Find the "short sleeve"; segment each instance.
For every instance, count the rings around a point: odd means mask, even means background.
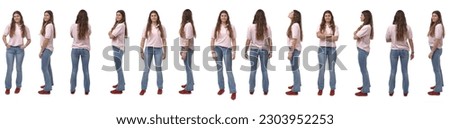
[[[247,33],[247,39],[250,40],[252,39],[252,26],[250,26],[249,28],[248,26]]]
[[[4,34],[2,35],[6,36],[9,35],[10,27],[10,25],[7,25],[4,31]]]
[[[292,38],[299,40],[301,39],[299,37],[300,33],[300,28],[298,23],[295,23],[291,26]]]
[[[442,39],[443,37],[443,28],[442,24],[439,24],[435,26],[435,38],[438,39]]]
[[[123,24],[118,24],[114,30],[113,29],[112,34],[115,38],[116,37],[121,34],[123,34],[125,29],[125,25]]]
[[[27,39],[31,39],[30,31],[29,28],[25,26],[26,32],[26,37]]]
[[[369,26],[371,25],[364,25],[356,34],[356,36],[360,38],[365,36],[369,35],[371,27]]]
[[[185,24],[184,28],[185,34],[185,38],[188,39],[192,39],[194,36],[193,31],[193,27],[191,23],[186,23],[188,24]]]
[[[49,39],[54,38],[52,36],[54,32],[53,28],[53,24],[47,24],[45,28],[45,33],[44,38]]]
[[[237,36],[235,26],[233,24],[232,27],[233,35],[231,36],[234,36],[230,38],[234,39],[232,38],[236,39],[236,34]]]
[[[338,26],[335,25],[335,31],[334,36],[339,36],[339,30]]]
[[[166,33],[166,29],[163,25],[162,28],[164,30],[160,30],[161,33],[163,33],[163,35],[162,39],[166,39],[167,35]]]
[[[409,25],[407,29],[408,29],[407,35],[408,33],[408,39],[412,39],[413,37],[413,35],[412,30],[410,26]]]

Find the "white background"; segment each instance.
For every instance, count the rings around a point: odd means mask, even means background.
[[[445,89],[440,97],[431,97],[427,95],[430,86],[434,85],[434,76],[431,63],[427,56],[429,52],[427,34],[432,11],[440,10],[443,16],[444,25],[450,25],[448,17],[450,13],[444,1],[436,0],[423,0],[417,1],[399,0],[393,1],[389,0],[344,0],[302,1],[287,0],[283,1],[269,0],[210,0],[206,1],[194,0],[187,1],[179,0],[141,0],[129,1],[119,0],[99,1],[77,0],[2,0],[0,7],[0,29],[4,29],[11,19],[13,11],[20,10],[32,36],[32,43],[27,49],[23,65],[23,88],[20,94],[5,95],[2,88],[0,96],[0,128],[50,128],[54,129],[97,128],[109,129],[120,128],[294,128],[448,128],[449,104],[449,96]],[[340,37],[338,44],[347,46],[338,56],[347,70],[340,69],[337,65],[337,88],[335,97],[329,97],[328,71],[326,77],[324,96],[316,96],[318,71],[301,68],[302,90],[299,96],[294,97],[286,96],[287,86],[292,84],[292,73],[284,68],[290,64],[284,57],[280,60],[278,51],[274,52],[274,56],[270,63],[276,67],[276,71],[269,71],[270,91],[268,96],[263,95],[261,85],[261,73],[258,69],[256,91],[253,96],[248,93],[248,85],[249,71],[238,70],[242,66],[248,66],[250,62],[237,55],[233,63],[234,73],[237,86],[237,99],[232,102],[228,93],[218,97],[217,75],[215,71],[207,71],[203,66],[203,49],[209,46],[211,32],[216,23],[219,12],[224,9],[228,10],[231,20],[237,30],[237,40],[240,48],[244,47],[247,27],[251,24],[256,9],[264,9],[268,24],[271,26],[274,44],[278,49],[286,44],[286,30],[290,22],[288,15],[295,8],[302,13],[304,40],[302,44],[304,48],[318,45],[318,40],[315,35],[316,28],[320,23],[323,12],[328,9],[333,12],[336,24],[340,30]],[[180,85],[185,83],[185,72],[175,69],[173,64],[176,59],[172,50],[168,54],[168,70],[164,71],[164,95],[156,95],[156,73],[151,70],[148,89],[146,96],[139,96],[142,73],[139,69],[138,53],[134,50],[130,54],[130,69],[125,72],[126,90],[123,95],[111,95],[109,91],[117,79],[116,73],[102,70],[102,66],[113,66],[113,61],[103,58],[103,50],[110,46],[111,42],[107,35],[114,22],[116,10],[125,9],[130,39],[133,46],[139,45],[142,30],[145,26],[150,10],[157,10],[167,30],[168,45],[173,47],[173,41],[178,35],[182,11],[187,8],[192,9],[197,35],[195,44],[202,49],[194,54],[195,64],[201,66],[199,71],[194,71],[195,89],[192,95],[179,95]],[[260,114],[334,114],[334,125],[259,125],[255,122],[248,125],[117,125],[115,116],[133,116],[176,115],[187,116],[196,115],[211,116],[215,114],[226,116],[245,116],[258,119]],[[409,62],[410,92],[408,97],[402,96],[400,65],[397,74],[397,86],[394,97],[388,97],[388,83],[390,71],[389,53],[391,44],[386,43],[384,38],[387,27],[392,23],[395,12],[401,8],[406,14],[407,21],[413,30],[416,58]],[[90,95],[84,96],[81,64],[78,73],[78,86],[76,95],[70,95],[70,83],[71,63],[70,54],[72,40],[69,35],[70,26],[74,23],[79,9],[87,10],[92,28],[91,43],[92,47],[90,63],[91,87]],[[361,10],[370,9],[374,18],[375,38],[371,42],[371,52],[368,58],[368,68],[372,85],[369,97],[355,97],[356,88],[362,84],[362,80],[357,61],[357,52],[355,42],[352,38],[353,31],[361,24],[359,20]],[[41,27],[44,10],[53,10],[57,37],[54,41],[55,50],[52,56],[52,65],[55,85],[50,96],[37,95],[38,87],[44,83],[38,56],[39,46],[39,32]],[[450,72],[447,66],[449,55],[446,48],[448,39],[444,39],[444,50],[441,60],[444,80],[448,80]],[[312,65],[317,64],[317,54],[313,51],[306,57],[302,51],[302,67],[305,59]],[[6,71],[6,63],[0,63],[0,79],[4,78]],[[13,90],[15,87],[15,71],[13,77]],[[5,61],[5,56],[1,54],[0,60]],[[0,53],[6,53],[4,49],[0,49]],[[213,62],[208,63],[213,66]]]

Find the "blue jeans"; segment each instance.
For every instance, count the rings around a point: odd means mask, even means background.
[[[70,91],[73,92],[74,92],[76,87],[77,79],[78,66],[80,57],[81,57],[83,73],[84,75],[84,86],[85,92],[89,92],[90,90],[90,83],[89,68],[89,64],[90,54],[89,50],[85,49],[72,49],[71,53],[72,65],[71,83],[71,87]]]
[[[224,89],[224,83],[223,68],[223,64],[222,62],[224,59],[225,63],[226,71],[228,79],[228,82],[230,93],[236,93],[236,87],[234,77],[232,70],[232,49],[230,48],[223,47],[219,46],[215,46],[215,50],[217,57],[216,63],[218,72],[217,71],[218,77],[218,84],[220,89]]]
[[[5,85],[6,89],[11,89],[12,85],[12,76],[14,59],[16,59],[16,70],[17,74],[16,83],[16,88],[21,88],[22,84],[22,64],[24,57],[25,53],[23,49],[22,49],[18,46],[12,46],[6,50],[6,51],[7,71],[5,81]]]
[[[336,83],[335,66],[337,56],[336,49],[335,47],[319,47],[318,53],[319,65],[320,71],[319,69],[318,86],[319,90],[323,90],[324,88],[324,77],[326,66],[326,61],[328,61],[328,64],[330,76],[330,86],[331,90],[335,90],[336,86]]]
[[[440,62],[440,57],[442,54],[442,49],[438,48],[437,48],[433,54],[432,57],[431,61],[432,61],[433,70],[435,75],[435,87],[433,91],[436,92],[442,92],[442,87],[444,86],[443,81],[443,77]]]
[[[185,90],[189,91],[193,91],[194,82],[192,70],[192,56],[194,51],[192,49],[188,49],[186,55],[186,57],[184,61],[185,69],[187,77],[186,76],[187,81]]]
[[[400,58],[402,75],[403,77],[403,91],[404,93],[408,93],[409,91],[409,86],[408,69],[409,51],[407,50],[391,50],[390,55],[391,70],[389,82],[389,93],[393,93],[394,91],[395,85],[395,81],[397,69],[397,67],[399,56]]]
[[[118,77],[118,82],[116,90],[121,91],[125,90],[125,82],[122,66],[122,59],[124,52],[125,51],[123,51],[117,47],[113,46],[114,56],[114,61]]]
[[[358,60],[360,68],[361,74],[362,74],[363,84],[361,92],[365,93],[369,93],[370,91],[370,83],[369,76],[367,68],[367,58],[369,54],[370,53],[362,49],[358,48],[357,47],[358,51]]]
[[[41,68],[44,76],[45,84],[44,90],[46,91],[50,91],[52,90],[53,82],[53,78],[51,66],[51,59],[52,51],[48,49],[45,49],[42,55],[41,60]]]
[[[162,48],[146,47],[145,49],[144,60],[145,65],[141,83],[141,89],[143,90],[147,90],[149,72],[151,68],[153,56],[155,59],[155,66],[157,74],[157,83],[158,89],[163,89],[163,84],[162,65]]]
[[[291,68],[291,69],[293,73],[293,82],[294,82],[292,90],[294,92],[299,92],[302,90],[300,89],[301,83],[301,79],[299,67],[299,56],[301,52],[296,49],[295,49],[292,54],[292,59],[290,60]]]
[[[263,78],[262,79],[263,92],[268,92],[269,88],[269,82],[267,69],[268,59],[268,51],[264,49],[255,49],[251,48],[250,52],[250,56],[251,68],[250,78],[249,82],[250,86],[250,92],[254,92],[255,86],[255,81],[256,71],[258,67],[258,57],[260,58],[261,62],[261,70]]]

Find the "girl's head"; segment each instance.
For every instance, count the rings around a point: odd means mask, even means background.
[[[78,24],[78,35],[77,35],[79,39],[85,39],[88,33],[89,29],[88,21],[89,19],[88,20],[88,15],[86,11],[84,10],[80,10],[77,16],[75,23]]]
[[[14,36],[16,27],[16,25],[17,23],[20,27],[21,32],[22,30],[22,37],[25,37],[26,36],[26,32],[24,23],[22,15],[20,11],[14,11],[12,15],[12,17],[10,25],[10,30],[9,35],[10,37]]]
[[[443,36],[445,36],[445,30],[443,25],[441,12],[437,10],[436,10],[432,12],[431,22],[430,24],[430,28],[428,34],[428,36],[434,36],[435,30],[435,28],[437,24],[441,24],[443,28],[442,27],[443,31]]]
[[[158,12],[156,10],[152,10],[149,15],[147,24],[145,37],[148,38],[149,33],[153,32],[152,31],[152,25],[155,24],[156,24],[156,26],[160,31],[161,32],[160,35],[161,38],[165,37],[164,35],[163,28],[161,24],[160,18]]]
[[[121,23],[126,22],[126,18],[124,10],[118,10],[116,13],[116,22]]]
[[[374,29],[373,24],[373,20],[371,12],[369,10],[366,10],[362,11],[360,18],[360,19],[363,23],[363,25],[361,27],[365,25],[369,25],[371,26],[371,30],[370,39],[373,39],[374,31],[373,31]]]
[[[189,9],[185,9],[183,12],[182,16],[182,20],[181,25],[179,31],[180,36],[184,38],[185,36],[184,27],[187,23],[191,23],[191,24],[193,28],[193,32],[195,38],[196,37],[196,33],[193,19],[191,10]]]
[[[229,37],[234,38],[233,36],[233,32],[229,16],[227,11],[226,10],[222,10],[219,14],[216,25],[215,30],[214,38],[217,38],[217,36],[221,29],[222,24],[224,24],[226,27],[229,33]]]
[[[44,13],[43,21],[41,31],[41,35],[43,35],[44,36],[46,31],[45,27],[49,24],[51,23],[53,26],[53,35],[54,37],[52,38],[56,38],[56,33],[54,20],[54,16],[52,11],[50,10],[46,10]]]
[[[321,22],[320,27],[320,32],[324,33],[326,28],[326,24],[327,25],[331,28],[332,32],[332,34],[333,36],[335,32],[335,28],[334,17],[331,11],[329,10],[325,10],[327,11],[324,11]]]
[[[301,18],[301,13],[297,10],[293,10],[291,13],[290,12],[288,17],[291,19],[291,23],[287,31],[287,35],[290,39],[292,37],[292,33],[291,29],[293,24],[296,23],[298,23],[300,28],[300,39],[298,40],[302,41],[303,39],[302,25]]]

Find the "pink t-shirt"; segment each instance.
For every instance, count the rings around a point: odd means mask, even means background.
[[[294,42],[294,39],[297,39],[296,43],[295,41],[296,47],[295,49],[299,50],[297,51],[301,51],[301,48],[302,50],[300,35],[301,37],[300,27],[298,23],[294,23],[293,25],[292,23],[291,29],[290,31],[292,32],[292,36],[290,39],[288,36],[287,44],[290,48],[291,47],[293,42]]]
[[[335,25],[335,31],[333,35],[333,31],[332,28],[328,25],[326,25],[324,31],[324,35],[327,36],[331,35],[335,36],[339,36],[339,31],[338,26]],[[322,47],[336,47],[336,43],[335,41],[331,42],[329,42],[324,39],[320,39],[319,44]],[[320,24],[319,27],[318,27],[316,32],[320,32]]]
[[[216,35],[215,28],[212,32],[211,38],[215,41],[214,42],[215,46],[219,46],[229,48],[233,47],[232,46],[232,38],[230,36],[230,32],[228,30],[227,26],[223,26],[222,24],[220,31],[215,39],[215,33]],[[233,37],[236,38],[236,33],[235,28],[232,24],[231,26],[232,26]]]
[[[163,30],[159,30],[159,27],[152,25],[151,28],[152,26],[151,32],[148,32],[146,30],[146,26],[144,29],[142,34],[142,38],[147,40],[146,41],[145,43],[147,47],[154,47],[159,48],[163,47],[163,39],[167,38],[166,37],[166,30],[164,26],[162,26]],[[164,37],[161,38],[161,33],[163,33]],[[148,37],[146,39],[146,34],[148,33]]]
[[[267,32],[264,36],[264,39],[262,40],[257,40],[256,33],[256,24],[253,24],[248,27],[247,35],[247,39],[250,40],[251,40],[250,47],[260,49],[267,49],[268,46],[267,45],[265,40],[267,40],[267,39],[272,37],[271,32],[270,26],[268,24],[267,27]]]
[[[370,52],[370,42],[371,26],[369,25],[364,25],[356,34],[356,36],[360,38],[361,39],[357,40],[357,47],[366,51],[366,52]]]
[[[71,27],[70,33],[72,38],[73,38],[73,41],[72,48],[78,48],[90,50],[90,40],[91,28],[89,24],[88,26],[88,32],[84,40],[79,39],[78,34],[78,24],[73,24]]]
[[[429,42],[429,46],[433,46],[433,45],[435,41],[435,40],[439,40],[441,41],[441,45],[437,46],[437,48],[442,48],[444,35],[443,32],[444,32],[444,28],[443,28],[442,24],[437,24],[435,27],[435,32],[434,37],[428,36]]]
[[[387,31],[386,34],[386,38],[387,40],[391,40],[391,49],[396,50],[408,50],[409,52],[409,48],[408,39],[412,39],[413,37],[412,32],[410,26],[407,26],[407,33],[405,33],[405,36],[403,40],[400,40],[396,39],[396,35],[397,31],[396,32],[397,25],[394,24],[389,26]]]
[[[125,30],[126,28],[124,23],[118,23],[116,27],[113,29],[112,34],[112,35],[117,38],[113,39],[112,40],[112,45],[116,47],[117,47],[123,51],[125,50]]]
[[[12,46],[20,46],[24,44],[22,33],[22,32],[19,25],[17,24],[15,24],[15,31],[13,36],[9,38],[8,44]],[[8,36],[10,33],[10,27],[11,27],[9,23],[6,28],[3,35],[6,36]],[[25,27],[26,32],[26,36],[25,37],[29,40],[31,39],[29,29],[26,25]]]
[[[180,36],[180,46],[187,46],[191,49],[193,50],[194,48],[194,44],[193,46],[194,40],[193,41],[194,37],[194,33],[192,24],[189,22],[184,25],[184,30],[185,36],[184,38]],[[192,42],[190,46],[187,45],[189,44],[187,43]]]
[[[54,49],[53,45],[54,33],[53,25],[54,24],[50,23],[46,25],[45,28],[45,34],[43,35],[40,34],[41,39],[40,42],[42,47],[43,44],[45,39],[48,39],[49,41],[46,47],[46,49],[50,49],[48,50],[53,51]]]

